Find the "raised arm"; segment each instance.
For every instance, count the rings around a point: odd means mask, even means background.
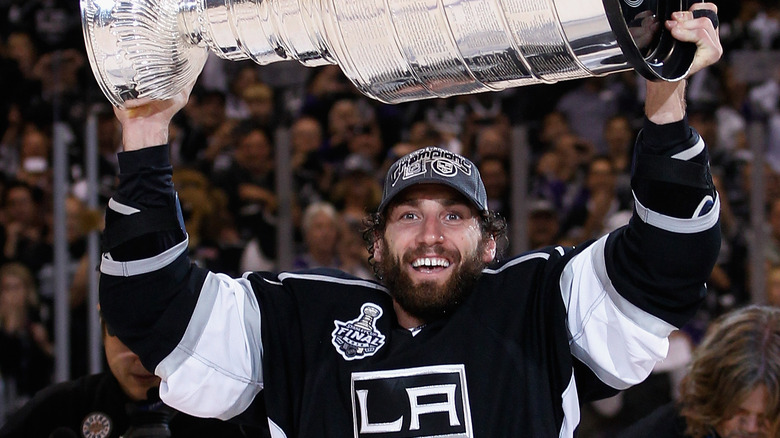
[[[629,224],[594,242],[570,261],[561,277],[573,352],[602,383],[616,389],[623,389],[646,378],[656,363],[667,355],[669,333],[682,326],[694,315],[706,294],[705,282],[711,272],[719,250],[719,200],[710,174],[707,149],[701,137],[688,124],[685,115],[685,80],[678,82],[647,82],[646,120],[636,142],[631,182],[635,203],[634,214]],[[696,43],[697,49],[689,76],[718,61],[722,51],[713,22],[705,16],[694,18],[692,11],[699,9],[716,10],[712,3],[698,3],[689,11],[675,13],[666,26],[678,40]]]
[[[257,327],[260,320],[259,309],[251,285],[244,279],[233,279],[195,266],[188,257],[188,241],[180,206],[172,181],[172,167],[169,160],[168,127],[172,118],[187,102],[191,86],[168,101],[128,101],[126,110],[116,109],[115,113],[123,128],[124,151],[119,154],[119,187],[108,203],[100,272],[100,303],[104,318],[119,338],[137,354],[146,368],[161,377],[160,394],[163,401],[181,411],[194,415],[228,419],[245,410],[262,388],[261,347]]]

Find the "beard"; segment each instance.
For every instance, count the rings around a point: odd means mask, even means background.
[[[432,281],[423,281],[415,284],[409,274],[402,267],[411,265],[413,260],[428,253],[423,245],[410,250],[403,254],[403,258],[391,255],[386,245],[381,246],[382,257],[379,268],[390,294],[401,307],[412,316],[426,323],[439,319],[453,312],[472,292],[475,284],[486,264],[481,258],[485,244],[481,242],[475,251],[465,255],[462,263],[458,263],[461,259],[461,255],[456,252],[448,252],[440,246],[434,246],[434,253],[439,256],[446,256],[454,266],[454,271],[446,281],[442,284]]]

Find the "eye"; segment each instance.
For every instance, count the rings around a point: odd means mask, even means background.
[[[449,212],[445,215],[445,219],[449,221],[454,221],[462,219],[462,215],[456,212]]]
[[[398,216],[400,221],[410,221],[416,219],[418,216],[415,212],[411,211],[407,211],[399,214]]]

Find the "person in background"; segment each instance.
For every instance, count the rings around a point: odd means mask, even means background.
[[[528,217],[527,234],[529,249],[535,249],[558,244],[560,225],[557,211],[552,203],[544,199],[533,199],[528,201]]]
[[[302,228],[305,250],[297,256],[293,262],[294,269],[304,269],[322,267],[337,268],[340,264],[338,257],[338,246],[340,235],[340,217],[334,206],[327,202],[316,202],[307,207],[303,214],[302,221]]]
[[[780,432],[780,307],[751,305],[736,310],[723,315],[713,322],[701,344],[695,349],[687,374],[682,380],[680,398],[678,402],[665,405],[623,431],[620,436],[627,438],[659,437],[672,438],[776,438]]]
[[[0,241],[3,250],[0,260],[21,262],[32,269],[34,276],[42,265],[47,251],[45,243],[46,228],[41,203],[44,194],[41,190],[19,181],[11,181],[6,186],[2,198],[2,214],[0,221]]]
[[[48,332],[41,320],[39,300],[32,274],[25,266],[19,263],[8,263],[0,267],[0,376],[4,390],[0,392],[0,405],[5,406],[6,413],[11,414],[39,390],[51,383],[54,362],[53,357],[53,346]],[[0,417],[0,425],[4,419]]]
[[[159,378],[145,369],[137,356],[113,334],[101,318],[105,357],[110,370],[49,386],[39,392],[16,413],[0,430],[0,438],[32,438],[36,437],[123,438],[202,437],[227,438],[270,437],[266,431],[212,419],[197,418],[174,410],[160,402],[158,392]]]

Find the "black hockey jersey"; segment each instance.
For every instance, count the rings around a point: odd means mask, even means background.
[[[12,415],[0,431],[0,438],[44,438],[48,437],[119,438],[125,435],[131,426],[140,427],[140,422],[133,420],[134,416],[146,418],[146,425],[161,424],[164,419],[172,438],[211,437],[229,438],[262,437],[268,436],[261,429],[245,431],[238,425],[212,419],[197,418],[174,411],[158,402],[133,402],[124,393],[115,377],[108,371],[53,385],[40,391],[17,412]]]
[[[629,225],[578,248],[553,247],[518,256],[484,271],[473,292],[451,316],[411,331],[398,326],[390,296],[382,285],[326,270],[289,273],[251,273],[238,280],[193,266],[187,256],[187,240],[170,177],[166,146],[120,154],[120,186],[107,211],[106,251],[101,262],[101,304],[104,315],[120,338],[140,356],[145,366],[162,377],[161,396],[166,403],[192,415],[268,422],[273,437],[573,437],[579,420],[579,403],[640,383],[666,354],[668,334],[692,316],[704,295],[704,282],[713,267],[719,243],[719,202],[710,180],[705,147],[700,137],[684,121],[659,127],[649,122],[639,140],[633,178],[636,211]]]

